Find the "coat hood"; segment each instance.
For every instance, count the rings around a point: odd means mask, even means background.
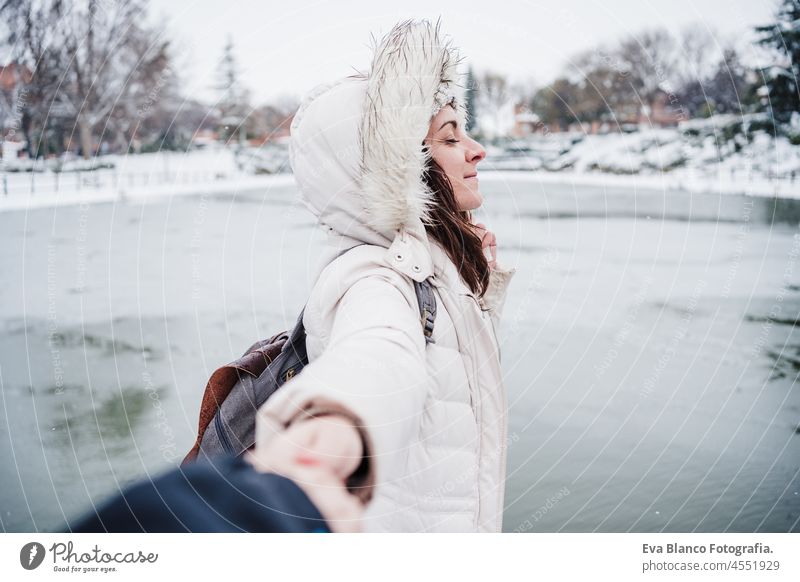
[[[423,174],[430,152],[421,144],[427,134],[431,118],[444,106],[452,103],[462,125],[467,119],[457,80],[458,53],[440,35],[439,26],[423,20],[399,22],[374,48],[374,56],[368,71],[316,87],[304,99],[291,124],[290,161],[302,200],[332,238],[331,243],[340,251],[361,242],[389,247],[399,232],[408,233],[423,245],[428,244],[424,229],[431,208],[436,202],[433,194],[424,183]]]

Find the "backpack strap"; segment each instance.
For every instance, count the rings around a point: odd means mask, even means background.
[[[420,315],[420,319],[427,346],[427,344],[436,343],[432,338],[437,310],[437,304],[432,285],[427,279],[421,282],[414,281],[415,293],[417,298]],[[296,325],[290,335],[294,338],[305,337],[305,333],[303,322],[304,307],[300,314]],[[334,260],[336,260],[348,251],[359,246],[362,246],[367,243],[361,243],[339,253]]]
[[[422,326],[426,341],[426,344],[435,343],[432,337],[436,315],[437,305],[436,300],[431,283],[427,279],[421,282],[415,281],[415,290],[418,302]]]

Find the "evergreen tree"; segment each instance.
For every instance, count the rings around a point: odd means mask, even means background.
[[[468,69],[466,79],[466,98],[467,122],[466,131],[471,134],[477,125],[476,114],[477,112],[475,99],[476,83],[474,74],[471,65]]]
[[[216,73],[217,79],[215,87],[219,96],[217,106],[222,127],[222,135],[226,140],[238,133],[239,141],[243,141],[245,133],[244,123],[249,111],[247,90],[242,86],[238,64],[235,55],[233,40],[229,35],[223,51],[223,55],[218,65]]]
[[[800,81],[800,0],[783,0],[776,13],[776,22],[766,26],[756,27],[755,31],[761,35],[760,44],[772,48],[778,57],[772,66],[761,68],[769,98],[768,110],[774,119],[780,122],[788,122],[794,112],[800,111],[800,89],[797,85]]]

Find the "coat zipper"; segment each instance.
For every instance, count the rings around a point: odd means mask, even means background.
[[[496,531],[501,532],[502,528],[504,508],[504,504],[507,456],[507,442],[508,422],[507,397],[504,385],[501,385],[502,406],[501,413],[502,420],[501,437],[501,449],[499,474],[498,509],[497,511],[498,519],[496,526]]]
[[[502,422],[500,436],[499,479],[498,480],[498,495],[497,520],[495,528],[495,532],[502,532],[502,527],[505,490],[505,475],[507,451],[507,425],[508,421],[507,414],[507,397],[504,386],[502,384],[502,376],[500,376],[501,384],[500,388],[501,404],[501,408],[500,413]],[[489,316],[489,320],[492,327],[492,333],[498,354],[498,363],[500,358],[499,340],[491,316]],[[481,305],[480,301],[472,294],[468,294],[476,304],[481,313],[481,317],[485,322],[487,315]],[[477,369],[475,369],[475,363],[473,357],[473,367],[477,384]]]
[[[478,433],[478,469],[476,473],[478,497],[478,510],[474,524],[477,531],[480,520],[481,510],[481,472],[480,467],[482,459],[483,449],[483,426],[484,420],[482,395],[476,359],[476,355],[474,351],[470,355],[472,367],[472,374],[474,390],[476,397],[476,414]],[[468,328],[468,337],[475,338],[469,322],[469,318],[465,316],[464,320]],[[474,302],[479,310],[481,309],[477,298],[470,294],[464,294]]]

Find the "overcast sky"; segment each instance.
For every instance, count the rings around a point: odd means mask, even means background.
[[[442,18],[442,30],[451,36],[468,63],[480,70],[491,69],[508,75],[512,81],[542,84],[551,80],[574,53],[660,24],[674,32],[695,21],[713,30],[720,40],[747,38],[753,25],[769,22],[775,10],[775,0],[547,0],[514,2],[463,0],[446,2],[433,0],[367,1],[338,1],[190,0],[151,0],[151,17],[157,21],[166,21],[175,38],[180,69],[188,90],[198,98],[213,100],[214,73],[228,35],[232,36],[244,83],[251,89],[255,105],[285,95],[300,96],[315,85],[367,67],[371,33],[379,37],[401,18]]]

